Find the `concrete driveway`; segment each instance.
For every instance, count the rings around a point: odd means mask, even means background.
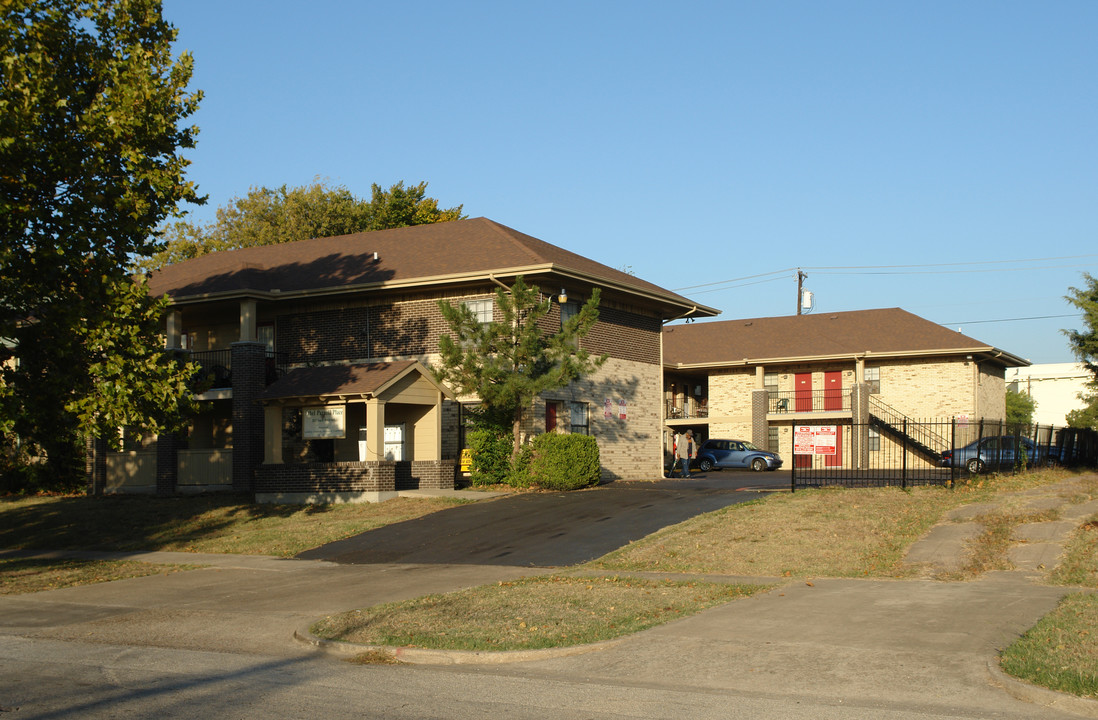
[[[725,471],[696,476],[692,479],[667,479],[654,482],[617,482],[582,491],[517,494],[448,509],[421,518],[373,530],[357,536],[306,551],[297,557],[347,564],[405,563],[426,564],[465,564],[554,567],[587,562],[653,532],[696,515],[755,499],[768,492],[789,488],[789,473],[760,473]]]

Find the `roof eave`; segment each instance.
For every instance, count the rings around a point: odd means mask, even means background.
[[[969,355],[981,355],[986,360],[991,360],[1005,367],[1023,367],[1031,365],[1029,361],[995,347],[989,346],[978,346],[969,348],[957,348],[915,351],[893,351],[883,352],[865,351],[836,353],[806,356],[796,356],[749,358],[731,361],[688,363],[665,363],[665,367],[686,370],[712,368],[729,368],[759,365],[782,364],[864,359],[883,359]]]

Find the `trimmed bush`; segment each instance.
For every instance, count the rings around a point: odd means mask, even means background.
[[[573,490],[598,484],[600,476],[600,460],[599,449],[595,438],[584,435],[547,433],[534,438],[530,446],[529,454],[521,457],[520,467],[515,469],[516,478],[527,478],[530,483],[542,488],[557,490]]]
[[[509,482],[511,471],[510,463],[512,448],[512,436],[497,429],[481,428],[468,432],[468,443],[472,453],[472,462],[470,470],[470,482],[475,486],[502,484]]]

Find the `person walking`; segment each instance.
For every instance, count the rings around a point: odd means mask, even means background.
[[[681,478],[690,478],[690,463],[691,459],[696,457],[697,453],[697,448],[693,438],[692,430],[688,429],[684,433],[677,436],[676,441],[675,454],[677,458],[681,463]]]

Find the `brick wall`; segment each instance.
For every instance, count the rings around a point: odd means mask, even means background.
[[[255,470],[255,492],[267,494],[276,493],[382,492],[395,490],[396,463],[388,461],[285,464],[262,464]]]
[[[586,402],[588,410],[589,434],[597,439],[600,451],[602,481],[659,478],[662,473],[662,408],[660,388],[662,374],[658,365],[611,358],[599,370],[563,389],[543,393],[527,415],[524,429],[528,435],[545,431],[545,401],[558,401],[563,409],[557,420],[565,429],[571,424],[570,409],[572,402]],[[620,418],[620,400],[625,400],[625,419]],[[610,399],[610,418],[605,415],[605,402]]]

